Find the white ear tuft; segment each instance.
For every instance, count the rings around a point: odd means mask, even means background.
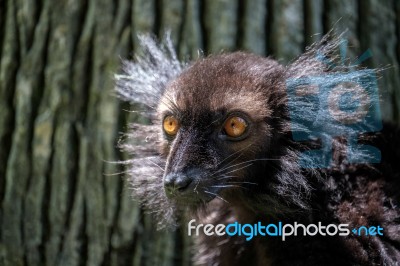
[[[139,104],[149,108],[146,110],[153,113],[161,97],[168,82],[175,77],[180,74],[185,64],[179,61],[170,38],[170,34],[166,33],[163,39],[159,43],[152,35],[139,35],[140,46],[143,51],[143,55],[137,56],[134,61],[123,61],[123,74],[115,74],[116,84],[116,91],[119,97],[126,101]]]

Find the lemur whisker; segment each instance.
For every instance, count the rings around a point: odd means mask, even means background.
[[[236,176],[231,175],[229,176],[223,175],[223,176],[217,179],[218,180],[226,179],[234,177],[238,177]]]
[[[251,162],[260,161],[272,161],[276,160],[279,161],[279,159],[265,158],[262,158],[258,159],[254,159],[242,162],[237,164],[231,165],[229,165],[216,171],[215,173],[219,173],[231,168],[235,167],[239,165],[244,164]]]
[[[205,193],[212,195],[222,200],[227,203],[229,203],[229,202],[217,194],[210,192],[211,191],[204,190]]]
[[[153,164],[159,168],[161,168],[159,169],[163,172],[165,172],[165,169],[150,159],[148,158],[146,158],[149,162]]]
[[[200,179],[198,179],[197,182],[196,186],[195,186],[193,191],[197,193],[198,194],[197,188],[200,182]]]
[[[243,151],[252,145],[253,144],[250,144],[245,147],[237,151],[223,159],[222,161],[217,164],[217,168],[219,166],[228,159],[233,156],[237,154],[238,153]],[[243,154],[240,154],[240,155],[230,162],[230,163],[232,162],[241,156]]]
[[[246,184],[257,185],[259,184],[252,182],[248,182],[245,181],[241,182],[228,182],[225,184]]]
[[[214,185],[210,187],[221,188],[230,188],[235,187],[233,188],[238,188],[249,189],[247,188],[242,186],[236,185]]]
[[[104,176],[115,176],[127,174],[131,171],[127,170],[125,171],[124,171],[113,173],[103,173]]]
[[[236,172],[243,169],[248,167],[254,164],[251,163],[249,164],[244,166],[230,171],[225,174],[227,174],[231,173]]]
[[[205,127],[208,128],[216,122],[220,120],[218,117],[217,119],[216,119],[210,123],[210,124]]]

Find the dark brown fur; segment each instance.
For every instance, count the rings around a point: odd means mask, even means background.
[[[174,223],[176,215],[182,215],[188,219],[195,217],[198,223],[225,224],[236,221],[243,223],[275,223],[279,221],[286,223],[348,223],[349,227],[379,225],[385,228],[384,236],[357,237],[351,235],[347,237],[334,236],[292,237],[283,242],[280,238],[256,237],[250,241],[245,241],[244,237],[217,237],[199,236],[193,251],[195,264],[214,265],[395,265],[400,259],[400,211],[398,206],[400,199],[400,145],[399,140],[400,130],[387,124],[381,133],[367,135],[364,139],[382,150],[382,163],[375,165],[364,164],[348,165],[342,152],[346,142],[335,140],[335,162],[327,169],[302,169],[298,163],[299,152],[310,147],[293,141],[291,134],[292,123],[287,108],[286,79],[319,74],[328,71],[322,63],[312,57],[316,51],[312,49],[286,68],[273,60],[241,52],[214,56],[201,59],[171,75],[150,100],[142,101],[148,106],[154,106],[150,111],[154,126],[137,126],[134,134],[146,136],[152,146],[147,149],[145,143],[139,146],[147,155],[146,159],[129,161],[132,185],[143,204],[161,217],[163,223]],[[232,113],[244,115],[250,122],[248,136],[241,141],[229,141],[220,136],[221,128],[227,116]],[[166,197],[163,187],[163,181],[169,174],[183,174],[193,179],[185,191]],[[162,130],[161,123],[166,115],[173,115],[178,118],[181,126],[176,137],[167,136]],[[135,89],[129,83],[128,76],[119,80],[119,91],[134,91],[129,99],[135,102]],[[171,57],[161,57],[152,61],[149,68],[155,70],[160,63]],[[137,152],[136,147],[126,143],[125,148],[132,152]],[[335,45],[320,48],[330,51]],[[172,48],[167,45],[160,50]]]

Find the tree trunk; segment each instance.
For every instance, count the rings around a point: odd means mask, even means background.
[[[130,58],[138,50],[137,33],[152,32],[159,36],[169,29],[181,59],[197,58],[199,49],[207,53],[241,49],[272,56],[286,63],[301,53],[307,45],[318,39],[310,37],[315,33],[325,33],[335,26],[339,31],[348,28],[347,35],[356,52],[351,57],[370,48],[375,55],[365,64],[372,67],[390,67],[383,72],[380,87],[383,101],[382,108],[384,118],[399,121],[400,93],[399,65],[400,55],[400,5],[398,1],[292,0],[203,0],[117,0],[0,0],[0,265],[190,265],[189,239],[184,228],[175,232],[156,230],[151,216],[144,214],[140,208],[130,197],[131,192],[124,183],[123,168],[111,162],[123,159],[116,146],[120,133],[126,131],[126,122],[138,119],[124,110],[132,108],[113,97],[113,73],[119,72],[120,58]]]

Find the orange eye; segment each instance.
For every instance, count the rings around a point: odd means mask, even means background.
[[[175,117],[171,116],[168,116],[164,118],[163,124],[163,128],[166,133],[167,134],[172,136],[176,134],[179,128],[179,123],[177,119]]]
[[[248,125],[244,119],[240,117],[235,116],[227,119],[224,125],[224,129],[227,135],[233,138],[236,138],[242,136],[245,132]]]

